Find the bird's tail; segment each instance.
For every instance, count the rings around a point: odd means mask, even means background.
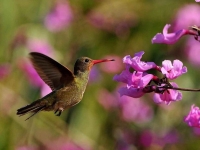
[[[30,112],[31,113],[33,114],[26,119],[27,120],[29,119],[39,112],[45,109],[46,107],[46,105],[42,105],[39,103],[37,102],[39,101],[36,101],[32,103],[17,110],[17,115],[22,116]]]

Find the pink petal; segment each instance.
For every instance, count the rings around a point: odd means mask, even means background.
[[[188,115],[186,116],[184,120],[189,126],[194,127],[199,127],[200,129],[200,111],[199,107],[197,107],[193,104],[191,107],[191,109]]]
[[[127,88],[129,87],[123,87],[121,88],[120,88],[118,92],[120,93],[120,96],[127,95],[125,96],[129,96],[134,98],[138,98],[144,95],[146,93],[144,93],[142,88],[138,89],[138,88],[131,87]]]
[[[153,43],[168,44],[173,44],[179,40],[183,35],[187,34],[187,30],[183,29],[177,31],[173,33],[168,33],[168,30],[171,25],[170,24],[166,24],[164,28],[163,29],[163,34],[159,33],[155,35],[152,39],[152,43],[155,44]]]
[[[156,68],[157,65],[153,62],[147,62],[141,61],[142,56],[144,53],[144,51],[141,51],[137,53],[136,52],[133,58],[130,57],[130,55],[126,56],[123,58],[123,62],[127,65],[130,65],[134,70],[143,72],[144,71],[150,70],[151,69]]]
[[[173,66],[171,62],[172,61],[166,60],[162,62],[161,72],[165,75],[166,75],[167,78],[172,80],[173,79],[177,78],[178,77],[187,72],[187,67],[184,66],[183,68],[183,63],[179,60],[174,60],[173,62]]]
[[[176,90],[170,89],[166,90],[165,92],[161,94],[159,93],[155,93],[153,98],[155,103],[163,103],[163,102],[168,105],[173,101],[178,101],[182,99],[182,93]],[[177,84],[172,82],[171,85],[174,87],[178,87]]]

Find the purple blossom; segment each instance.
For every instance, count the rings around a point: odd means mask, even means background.
[[[195,0],[196,2],[200,2],[200,0]]]
[[[124,69],[120,75],[115,75],[113,79],[114,80],[120,82],[122,82],[128,84],[131,82],[132,74],[133,73],[130,73],[129,69],[128,71],[128,67],[125,71]]]
[[[199,18],[200,10],[200,6],[197,4],[190,4],[188,5],[183,6],[185,7],[180,7],[182,8],[178,11],[174,20],[176,20],[173,22],[175,22],[173,26],[175,31],[181,29],[185,29],[189,27],[189,26],[196,25],[200,25],[200,16]]]
[[[182,99],[182,93],[176,90],[171,89],[167,89],[169,90],[166,90],[162,93],[155,93],[153,98],[155,103],[163,103],[163,102],[168,105],[172,102],[170,101],[178,101]],[[176,83],[172,82],[170,84],[174,87],[178,87]]]
[[[149,70],[157,67],[157,65],[153,62],[147,62],[141,61],[142,56],[144,53],[144,51],[141,51],[137,53],[136,52],[133,58],[132,59],[130,55],[124,57],[123,59],[123,63],[127,64],[125,65],[130,65],[131,67],[137,71],[141,71],[141,72]]]
[[[173,66],[172,63],[170,60],[164,60],[162,63],[161,72],[165,75],[166,75],[167,78],[172,80],[173,79],[174,79],[187,72],[187,67],[184,66],[183,68],[183,63],[179,60],[174,60],[173,62]]]
[[[157,43],[162,44],[173,44],[179,40],[183,35],[189,34],[189,31],[184,29],[179,30],[173,33],[168,33],[168,30],[171,25],[170,24],[166,24],[164,28],[163,29],[163,35],[162,33],[158,33],[153,37],[152,42],[153,44]]]
[[[127,79],[128,83],[127,81],[127,86],[125,87],[120,88],[119,91],[120,95],[122,96],[124,95],[129,96],[134,98],[138,98],[144,95],[146,93],[143,90],[144,87],[150,82],[153,77],[153,75],[151,74],[146,74],[142,72],[138,72],[134,71],[132,74],[130,79],[129,80]],[[125,76],[124,74],[124,77],[121,73],[118,77],[118,75],[114,77],[114,80],[119,81],[123,81]]]
[[[135,98],[143,97],[142,96],[146,93],[143,92],[143,88],[128,87],[123,87],[118,90],[118,91],[120,94],[120,96],[124,96],[122,95],[129,96]]]
[[[68,3],[63,1],[58,1],[55,5],[51,12],[46,16],[44,23],[47,28],[51,31],[53,32],[57,32],[62,30],[68,26],[71,22],[73,17],[72,11]]]
[[[191,109],[189,113],[184,119],[184,120],[188,125],[192,127],[196,127],[200,128],[200,111],[199,107],[198,107],[193,104],[191,107]]]

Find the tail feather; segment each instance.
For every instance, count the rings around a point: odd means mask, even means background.
[[[46,106],[42,106],[30,112],[35,112],[30,116],[28,117],[25,121],[29,119],[35,115],[39,112],[43,110]]]
[[[41,106],[34,102],[32,103],[17,110],[17,115],[23,115],[35,109],[36,108],[40,107]]]
[[[22,116],[30,112],[31,113],[33,113],[31,116],[26,119],[27,120],[39,112],[45,109],[46,107],[46,105],[40,105],[39,103],[33,102],[33,103],[21,108],[17,110],[17,115]]]

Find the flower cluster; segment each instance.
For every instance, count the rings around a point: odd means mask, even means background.
[[[126,87],[123,87],[119,89],[120,96],[126,95],[130,97],[137,98],[142,97],[144,94],[154,92],[153,98],[155,103],[164,103],[169,105],[173,101],[178,101],[182,99],[182,93],[179,91],[200,91],[200,89],[187,89],[179,88],[177,84],[173,82],[169,82],[169,80],[173,80],[187,72],[187,69],[180,60],[174,60],[173,63],[169,60],[165,60],[162,62],[162,66],[158,66],[153,62],[147,62],[141,61],[142,55],[145,53],[142,51],[135,54],[133,58],[129,55],[124,57],[123,62],[125,65],[125,70],[119,75],[115,75],[113,79],[116,81],[126,83]],[[168,33],[168,29],[172,26],[170,24],[166,24],[163,29],[163,33],[157,33],[152,39],[152,44],[172,44],[176,43],[179,39],[185,35],[190,35],[194,36],[194,40],[192,42],[190,38],[190,44],[187,44],[187,48],[193,52],[192,57],[192,63],[199,63],[198,53],[198,49],[199,45],[196,45],[194,41],[199,41],[200,32],[200,28],[195,25],[190,25],[195,23],[198,24],[200,23],[199,17],[196,17],[200,12],[199,6],[195,5],[191,5],[181,10],[178,14],[178,18],[175,24],[175,32]],[[200,108],[194,105],[192,105],[189,113],[184,120],[188,125],[192,127],[196,127],[200,128]],[[161,78],[153,74],[148,73],[148,71],[153,69],[163,74]],[[184,29],[186,25],[190,29]],[[193,10],[188,14],[188,10]],[[200,2],[199,0],[195,0],[196,2]],[[193,44],[193,47],[189,46]],[[190,57],[191,52],[188,56]]]
[[[119,75],[115,75],[114,78],[115,81],[126,83],[126,87],[119,88],[119,92],[121,96],[125,95],[135,98],[143,97],[142,96],[147,93],[154,92],[154,96],[153,98],[155,103],[160,103],[165,102],[163,103],[169,104],[173,101],[177,101],[182,99],[182,94],[177,89],[178,87],[176,83],[172,82],[171,83],[167,80],[171,80],[175,79],[183,74],[187,72],[187,68],[185,66],[184,67],[182,62],[178,60],[174,60],[173,64],[168,60],[163,61],[162,63],[162,67],[157,65],[153,62],[147,62],[141,61],[142,55],[145,53],[143,51],[136,53],[132,59],[130,56],[125,56],[123,60],[123,62],[126,66],[124,71]],[[164,75],[163,76],[162,79],[155,75],[151,74],[150,75],[147,71],[152,69],[156,70]]]

